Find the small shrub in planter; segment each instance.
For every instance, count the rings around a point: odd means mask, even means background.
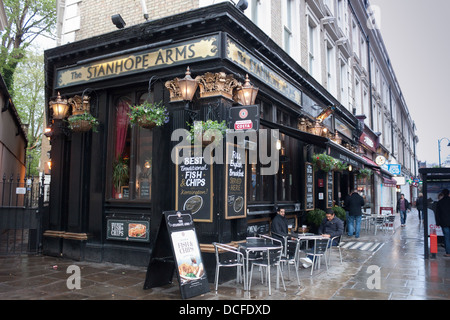
[[[71,130],[75,132],[84,132],[88,131],[92,129],[94,132],[98,132],[97,128],[99,124],[98,120],[89,113],[85,112],[80,114],[70,116],[67,120],[69,124],[70,125],[68,125]]]
[[[206,120],[208,121],[195,122],[194,125],[190,125],[190,137],[191,141],[194,142],[194,138],[201,135],[203,144],[208,144],[212,142],[217,143],[221,141],[223,137],[226,133],[227,127],[225,120],[221,122],[210,120]],[[217,140],[214,139],[217,138]]]
[[[156,126],[161,126],[169,122],[169,114],[167,110],[161,101],[157,103],[151,103],[146,101],[140,105],[130,106],[129,118],[131,123],[136,124],[142,127],[150,129]]]

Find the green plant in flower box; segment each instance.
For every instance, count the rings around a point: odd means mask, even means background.
[[[360,169],[358,175],[357,174],[358,179],[363,179],[367,177],[370,177],[372,174],[372,170],[364,168],[365,169]]]
[[[335,166],[335,170],[338,171],[344,171],[348,169],[349,165],[342,162],[343,161],[337,160],[336,159]]]
[[[330,171],[335,169],[335,165],[336,161],[334,158],[323,153],[324,154],[314,154],[312,160],[314,167],[326,172]]]

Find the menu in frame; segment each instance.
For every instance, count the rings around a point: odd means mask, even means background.
[[[305,163],[305,211],[309,211],[314,209],[314,172],[313,164],[311,163]]]
[[[247,187],[246,180],[246,150],[243,148],[231,143],[227,143],[226,148],[226,156],[227,162],[225,168],[225,197],[226,201],[225,208],[225,219],[246,218]]]
[[[184,147],[184,149],[182,162],[176,166],[176,189],[175,210],[187,210],[191,211],[194,222],[213,222],[213,193],[212,195],[213,181],[212,166],[206,163],[204,157],[194,155],[194,146]]]
[[[333,206],[333,189],[334,173],[333,171],[329,171],[327,174],[327,184],[326,182],[327,190],[327,202],[326,204],[327,208],[332,208]]]

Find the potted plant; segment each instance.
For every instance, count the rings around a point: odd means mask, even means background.
[[[141,104],[133,106],[130,106],[129,118],[131,123],[136,124],[144,128],[150,129],[156,126],[161,126],[169,122],[169,115],[167,110],[161,101],[157,103],[151,103],[146,101]]]
[[[336,160],[334,158],[323,153],[324,154],[314,154],[312,160],[314,167],[323,171],[327,172],[333,170],[335,167]]]
[[[218,143],[223,137],[226,133],[227,127],[226,121],[219,122],[214,120],[209,120],[205,121],[198,121],[193,124],[195,125],[190,125],[190,137],[192,142],[194,142],[194,138],[201,135],[203,145],[206,145],[212,142]]]
[[[336,160],[335,164],[335,168],[333,168],[337,171],[341,172],[347,170],[349,166],[350,165],[346,164],[339,160]]]
[[[92,129],[94,132],[98,132],[97,129],[99,123],[97,119],[89,113],[85,111],[85,112],[79,114],[71,115],[67,120],[69,124],[70,125],[68,125],[71,130],[75,132],[86,132]]]
[[[372,171],[369,169],[367,169],[363,168],[365,169],[360,169],[358,174],[357,177],[359,179],[363,179],[367,177],[370,177],[372,175]]]
[[[129,167],[125,159],[124,160],[122,156],[119,156],[117,160],[114,161],[113,168],[112,178],[113,180],[113,184],[115,191],[116,198],[121,198],[121,187],[124,185],[128,184],[129,176]]]
[[[320,209],[315,209],[311,211],[308,211],[306,214],[306,219],[308,223],[317,228],[319,227],[326,215],[325,211],[324,211]]]
[[[337,206],[333,206],[332,210],[333,210],[336,216],[343,221],[346,221],[346,213],[344,208]]]

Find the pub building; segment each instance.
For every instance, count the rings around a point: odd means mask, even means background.
[[[105,261],[143,266],[148,265],[164,210],[192,210],[196,231],[209,279],[213,279],[215,266],[213,242],[230,243],[243,240],[249,235],[269,232],[276,205],[285,208],[287,217],[294,228],[305,223],[305,216],[314,208],[325,209],[341,202],[355,185],[357,171],[371,165],[356,153],[362,130],[359,120],[354,116],[240,11],[229,2],[219,4],[140,24],[45,51],[47,119],[51,127],[51,185],[49,209],[44,218],[43,254],[97,262]],[[205,164],[204,160],[188,156],[194,148],[187,148],[188,161],[176,164],[172,160],[172,151],[179,152],[178,141],[171,141],[175,129],[188,129],[195,121],[208,120],[224,121],[234,130],[231,114],[235,107],[251,109],[257,105],[254,123],[271,134],[279,132],[275,147],[268,146],[267,154],[279,152],[279,168],[275,175],[262,175],[268,163],[248,161],[252,151],[262,147],[249,142],[238,145],[233,141],[223,141],[224,155],[237,149],[244,150],[244,159],[235,159],[240,166],[231,168],[225,163]],[[145,101],[161,103],[168,109],[168,123],[149,129],[129,122],[129,108]],[[312,167],[312,155],[325,153],[352,166],[346,171],[325,173]],[[87,111],[99,121],[97,132],[69,129],[66,118]],[[183,80],[192,80],[199,84],[192,97],[186,97],[180,88]],[[257,100],[246,102],[238,96],[245,89],[253,89]],[[201,183],[187,182],[188,173],[194,171]]]

